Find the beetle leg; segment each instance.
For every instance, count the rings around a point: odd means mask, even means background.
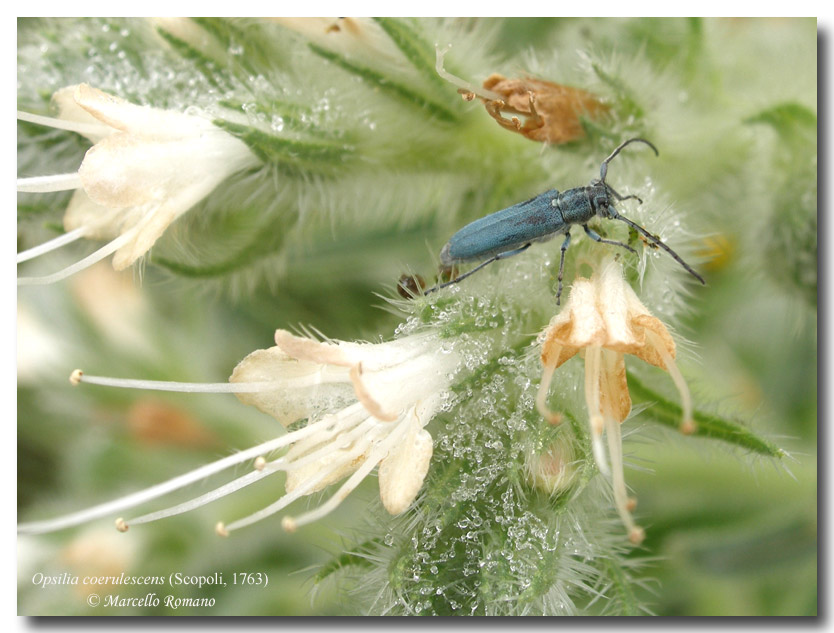
[[[669,254],[688,272],[704,285],[706,285],[704,278],[688,265],[679,255],[656,236],[647,231],[646,229],[625,217],[615,212],[611,217],[625,223],[636,230],[645,237],[653,241],[655,245],[663,249]]]
[[[564,241],[561,246],[560,266],[558,278],[557,305],[560,305],[560,299],[563,288],[563,276],[566,252],[570,244],[571,238],[571,234],[568,230]]]
[[[606,183],[605,186],[609,193],[613,194],[615,198],[620,201],[631,199],[635,199],[641,204],[643,203],[642,199],[635,195],[623,196],[617,192]]]
[[[598,242],[622,247],[628,250],[636,255],[638,252],[631,247],[624,243],[616,241],[604,239],[589,227],[588,228],[588,224],[582,225],[587,235],[592,239]]]
[[[437,290],[457,283],[477,272],[489,264],[493,262],[513,256],[521,253],[531,246],[531,243],[528,243],[523,246],[515,250],[499,253],[483,262],[471,270],[461,275],[450,281],[435,286],[425,291],[424,294],[428,294]]]

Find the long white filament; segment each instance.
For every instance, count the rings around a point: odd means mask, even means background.
[[[85,136],[89,136],[100,137],[111,129],[100,123],[86,123],[59,119],[30,113],[17,110],[17,119],[57,129],[61,129],[78,133]]]
[[[658,336],[647,329],[648,338],[663,360],[666,369],[672,378],[679,392],[681,399],[683,414],[680,429],[686,433],[691,433],[695,431],[695,423],[693,417],[693,408],[691,396],[686,382],[672,357],[667,350]]]
[[[327,467],[323,467],[312,477],[304,482],[272,504],[248,516],[234,522],[225,527],[226,533],[250,525],[278,512],[300,497],[310,492],[323,480],[332,473],[362,457],[376,439],[367,434],[352,450],[336,459]],[[284,524],[285,529],[291,530],[297,524],[291,519],[285,519]],[[333,451],[333,447],[326,446],[318,452],[325,454]],[[379,460],[367,468],[359,481],[365,477]],[[358,473],[364,469],[370,458],[365,463],[348,481],[352,480]],[[283,470],[291,470],[291,466],[285,466]],[[287,527],[287,520],[291,521],[291,527]],[[341,487],[334,497],[342,491]],[[285,461],[289,456],[284,456]],[[330,500],[323,507],[328,505]]]
[[[483,99],[490,101],[503,101],[504,97],[498,93],[474,85],[446,71],[444,65],[444,60],[445,56],[451,48],[451,44],[443,48],[436,47],[436,63],[435,70],[439,76],[461,89],[467,92],[472,93]]]
[[[407,424],[400,423],[386,438],[375,447],[362,465],[324,504],[309,512],[295,518],[285,517],[281,525],[288,531],[292,531],[300,526],[317,520],[328,514],[341,504],[344,499],[349,495],[370,472],[380,462],[387,456],[391,447],[402,439],[408,428]]]
[[[49,532],[80,524],[101,517],[115,514],[159,497],[201,480],[237,464],[276,450],[319,431],[314,424],[290,433],[232,455],[136,493],[52,520],[22,524],[18,527],[19,532],[34,534]]]
[[[195,498],[166,509],[146,514],[136,518],[124,521],[127,526],[142,524],[173,516],[187,512],[212,502],[237,491],[272,474],[277,470],[275,466],[283,460],[279,459],[267,464],[262,471],[253,471],[220,487]]]
[[[561,423],[561,415],[549,409],[547,405],[547,400],[549,389],[555,369],[555,367],[551,367],[545,366],[542,373],[542,377],[536,400],[536,407],[540,414],[550,423],[555,425]]]
[[[168,508],[125,521],[126,526],[135,525],[150,522],[187,512],[212,502],[237,491],[281,470],[288,471],[298,468],[321,458],[334,450],[332,446],[325,446],[300,459],[290,462],[286,456],[266,464],[262,470],[249,473],[218,488],[208,492],[196,498]],[[349,444],[356,432],[346,434],[344,438],[340,437],[340,443]],[[361,448],[362,453],[367,447],[367,443]],[[225,529],[234,529],[234,524]],[[305,482],[303,489],[309,489]],[[321,422],[315,424],[321,427]],[[321,478],[315,478],[317,483]],[[366,430],[359,428],[362,433]],[[298,498],[296,494],[292,499]]]
[[[327,438],[320,438],[316,436],[310,439],[324,445],[319,448],[303,455],[301,458],[294,458],[288,453],[284,458],[285,465],[279,467],[280,470],[291,471],[296,470],[321,459],[336,450],[350,446],[356,439],[372,432],[375,423],[370,422],[366,420],[364,424],[361,424],[349,431],[344,430],[339,433],[336,441],[328,443]]]
[[[590,420],[592,447],[594,457],[600,472],[607,476],[610,474],[603,446],[602,439],[604,428],[604,422],[600,407],[600,381],[602,348],[598,346],[589,346],[585,351],[585,396]]]
[[[290,471],[316,461],[330,453],[339,446],[326,445],[296,460],[290,460],[288,455],[268,463],[262,470],[249,473],[227,484],[198,497],[169,508],[148,514],[125,522],[129,526],[153,521],[190,511],[233,493],[278,471]],[[346,424],[334,424],[334,429],[339,435],[339,444],[349,445],[357,435],[361,435],[367,432],[366,425],[362,425],[350,432],[345,433],[345,429],[356,423],[348,419]],[[309,487],[306,482],[300,487],[302,492],[294,491],[288,501],[286,495],[270,507],[271,512],[260,514],[258,519],[252,519],[251,523],[278,511],[303,494]],[[361,455],[366,449],[369,442],[365,442],[357,449],[351,452],[347,458],[349,460]],[[320,444],[329,438],[322,438],[317,434],[308,439]],[[239,521],[225,528],[226,532],[241,526]],[[321,482],[321,477],[315,477],[315,483]],[[323,422],[313,423],[318,427],[322,426]],[[335,468],[327,469],[327,473],[332,472]],[[342,463],[347,460],[343,458]]]
[[[80,227],[46,242],[17,254],[17,263],[27,261],[77,240],[83,237],[86,231],[86,227]]]
[[[28,285],[44,285],[56,282],[66,278],[97,263],[132,240],[143,225],[142,222],[125,233],[121,235],[90,255],[75,263],[53,274],[41,277],[21,277],[17,279],[17,286]]]
[[[272,504],[253,514],[232,523],[225,527],[225,534],[230,532],[257,522],[274,514],[287,506],[297,499],[312,491],[316,485],[332,472],[340,465],[335,465],[328,469],[323,469],[314,476],[307,480],[292,491],[288,493]]]
[[[361,403],[354,403],[336,415],[325,416],[316,426],[321,428],[319,434],[307,438],[295,443],[289,450],[286,457],[289,461],[295,461],[308,454],[319,445],[330,441],[332,437],[341,435],[368,418],[368,414],[361,405]]]
[[[610,416],[605,416],[605,424],[608,441],[609,452],[611,461],[612,483],[615,506],[630,535],[635,535],[638,529],[628,509],[629,503],[625,481],[621,431],[619,422]]]
[[[280,389],[295,389],[329,381],[323,380],[312,381],[308,378],[286,379],[277,381],[250,382],[196,383],[112,378],[83,374],[77,379],[81,382],[103,386],[148,390],[166,391],[192,393],[258,393],[272,391]],[[338,382],[337,377],[331,377],[330,381]]]
[[[17,178],[17,191],[24,193],[43,193],[56,192],[68,190],[80,189],[82,186],[81,178],[77,172],[72,173],[24,178]]]

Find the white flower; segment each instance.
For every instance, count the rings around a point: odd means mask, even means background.
[[[284,426],[318,413],[314,408],[339,404],[347,405],[337,413],[312,420],[304,430],[317,430],[293,446],[283,458],[281,466],[288,470],[287,491],[293,493],[302,488],[307,495],[354,473],[329,502],[316,511],[310,520],[326,513],[357,485],[378,463],[381,501],[390,514],[400,514],[414,500],[427,472],[433,446],[432,439],[424,427],[441,405],[441,393],[449,386],[449,379],[457,364],[456,355],[441,351],[438,341],[431,335],[413,336],[383,344],[361,344],[345,342],[320,342],[278,330],[275,335],[276,347],[253,352],[237,366],[230,381],[250,383],[279,377],[293,385],[292,389],[237,394],[240,399],[277,418]],[[298,524],[299,520],[285,519],[285,528]]]
[[[388,513],[401,514],[415,499],[427,473],[434,443],[424,427],[441,408],[451,380],[460,363],[457,354],[443,349],[435,334],[419,334],[384,343],[321,342],[279,330],[275,334],[276,347],[251,353],[236,367],[229,383],[214,385],[123,380],[86,376],[76,369],[70,381],[135,388],[236,393],[242,401],[276,417],[284,426],[308,418],[306,426],[138,493],[58,519],[20,526],[21,531],[33,533],[60,529],[135,506],[253,458],[256,470],[187,502],[130,520],[117,519],[117,527],[123,531],[134,525],[185,512],[229,494],[276,472],[287,471],[286,494],[262,510],[229,524],[218,523],[217,532],[223,535],[276,513],[295,500],[346,478],[340,488],[321,506],[296,518],[284,517],[283,526],[290,531],[330,513],[378,465],[380,497]],[[287,453],[270,460],[264,456],[289,446]]]
[[[579,352],[585,355],[585,396],[590,419],[593,452],[600,471],[612,476],[615,504],[633,542],[638,543],[643,539],[643,530],[635,525],[630,513],[636,501],[627,497],[623,468],[622,442],[620,425],[630,413],[631,403],[626,377],[624,354],[631,354],[670,373],[681,395],[683,407],[682,431],[690,433],[694,431],[691,400],[688,389],[674,361],[676,350],[674,341],[663,323],[650,314],[624,279],[621,266],[612,259],[607,259],[589,279],[578,279],[573,285],[568,302],[540,336],[544,369],[537,405],[542,414],[554,423],[560,418],[546,408],[546,398],[554,370]],[[611,466],[609,471],[602,443],[603,432],[608,434],[608,444]]]
[[[56,274],[38,278],[20,278],[17,283],[50,283],[70,275],[114,253],[113,266],[117,271],[128,267],[148,251],[171,223],[210,193],[222,181],[235,172],[257,164],[258,160],[243,142],[215,126],[204,116],[135,105],[84,84],[59,90],[53,97],[59,111],[57,119],[18,112],[19,119],[80,133],[95,143],[87,152],[77,173],[18,179],[18,192],[43,192],[76,189],[63,219],[67,234],[18,255],[18,262],[25,261],[80,238],[111,240],[106,246],[79,262]]]
[[[386,62],[396,63],[405,61],[401,52],[384,30],[371,18],[331,17],[309,18],[302,17],[289,18],[267,18],[268,21],[275,22],[304,36],[316,45],[372,63]]]

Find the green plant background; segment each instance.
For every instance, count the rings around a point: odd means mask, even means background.
[[[446,22],[423,20],[388,23],[388,33],[420,33],[428,43],[435,32],[462,32],[447,60],[450,70],[477,83],[493,72],[534,75],[604,94],[616,114],[605,126],[586,121],[587,138],[548,149],[500,129],[477,104],[465,104],[448,84],[432,79],[433,44],[412,59],[419,78],[394,77],[424,101],[374,88],[374,77],[339,66],[340,60],[274,25],[253,21],[205,20],[199,25],[227,45],[212,59],[137,20],[19,20],[18,108],[46,113],[52,91],[85,80],[136,102],[179,109],[192,105],[236,108],[208,98],[213,83],[237,87],[244,75],[286,78],[255,94],[264,107],[283,108],[270,90],[325,89],[333,109],[302,114],[297,151],[250,137],[274,168],[235,175],[170,229],[146,261],[96,302],[80,292],[78,279],[18,292],[18,516],[21,521],[59,515],[153,484],[274,435],[277,422],[225,395],[156,394],[69,386],[67,375],[77,366],[95,374],[167,380],[222,381],[245,354],[270,345],[273,329],[311,325],[331,337],[346,340],[390,338],[404,317],[389,302],[401,272],[417,272],[432,281],[440,246],[463,223],[554,186],[562,189],[588,182],[613,140],[644,134],[661,148],[661,158],[611,166],[618,182],[640,184],[646,170],[694,237],[691,252],[708,278],[707,287],[672,285],[675,329],[688,340],[686,371],[698,408],[739,421],[789,454],[779,460],[724,442],[683,436],[641,419],[628,421],[638,432],[626,441],[628,485],[637,492],[646,541],[610,567],[602,599],[576,598],[580,613],[630,612],[623,603],[661,615],[816,615],[816,399],[816,21],[799,19],[522,19]],[[217,597],[213,609],[121,608],[118,615],[330,615],[379,611],[362,585],[388,573],[384,560],[343,554],[386,533],[373,478],[328,517],[294,535],[282,532],[279,520],[266,520],[225,541],[212,532],[217,517],[241,516],[280,497],[282,482],[271,480],[204,510],[117,534],[106,521],[53,534],[19,537],[19,614],[116,615],[90,609],[74,588],[38,588],[32,575],[119,569],[133,575],[266,573],[269,587],[179,588],[178,597]],[[19,177],[72,171],[88,145],[71,134],[18,124]],[[66,194],[20,194],[18,251],[54,235],[67,201]],[[139,404],[150,404],[186,423],[181,434],[152,437],[132,422]],[[634,366],[632,394],[636,404],[652,401],[634,390],[659,376]],[[491,599],[518,603],[520,597],[497,585]],[[455,612],[440,598],[427,612]],[[172,73],[167,83],[149,80],[164,67]],[[432,482],[449,466],[434,461]],[[531,321],[529,339],[547,322]],[[353,125],[359,115],[380,125]],[[608,601],[618,591],[630,592],[628,599]]]

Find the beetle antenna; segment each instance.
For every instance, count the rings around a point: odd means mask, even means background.
[[[656,245],[660,247],[668,253],[688,272],[704,285],[707,284],[701,275],[700,275],[683,260],[679,255],[656,236],[650,233],[646,229],[621,215],[615,212],[611,217],[624,222],[652,241]]]
[[[634,137],[623,142],[604,160],[602,162],[600,170],[600,182],[604,184],[607,173],[608,163],[627,145],[634,142],[640,142],[645,144],[652,148],[656,155],[659,156],[659,152],[655,146],[650,142],[644,139]]]

